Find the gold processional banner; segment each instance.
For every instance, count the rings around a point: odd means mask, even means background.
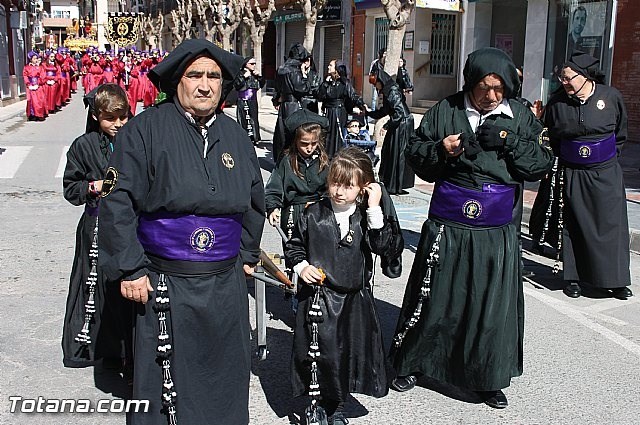
[[[121,12],[117,12],[113,13],[108,13],[108,17],[105,30],[106,36],[110,43],[125,46],[135,44],[139,37],[140,29],[140,22],[139,15],[135,13]]]

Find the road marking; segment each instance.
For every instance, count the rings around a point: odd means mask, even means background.
[[[13,178],[22,163],[26,159],[33,146],[8,146],[0,157],[0,178]]]
[[[613,342],[619,345],[628,351],[640,357],[640,345],[636,344],[613,331],[595,322],[587,317],[587,313],[579,310],[571,306],[567,303],[545,294],[539,290],[528,288],[524,288],[524,293],[535,298],[576,321],[582,325],[598,333]]]
[[[63,146],[63,151],[60,158],[56,174],[55,173],[55,178],[62,178],[66,167],[67,157],[67,153],[69,149],[69,146]]]
[[[591,312],[600,312],[620,307],[631,302],[638,301],[632,298],[632,299],[624,301],[613,299],[605,301],[598,302],[585,309]]]

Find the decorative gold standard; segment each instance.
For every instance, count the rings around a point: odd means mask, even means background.
[[[106,36],[110,43],[125,46],[135,44],[139,37],[140,21],[138,15],[131,13],[109,13],[106,25]]]
[[[101,194],[100,196],[104,198],[110,194],[114,189],[117,183],[118,175],[118,171],[113,167],[108,167],[103,183]]]

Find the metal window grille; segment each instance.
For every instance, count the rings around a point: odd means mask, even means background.
[[[456,15],[452,14],[443,14],[433,13],[432,18],[431,57],[430,70],[431,75],[445,75],[450,76],[454,75],[455,53],[455,45]]]
[[[372,59],[377,59],[378,51],[383,48],[387,47],[388,38],[389,30],[389,25],[390,21],[386,18],[375,18],[375,49],[373,54],[374,58]]]

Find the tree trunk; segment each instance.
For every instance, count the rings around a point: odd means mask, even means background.
[[[303,45],[307,51],[311,52],[313,50],[318,10],[321,10],[325,5],[327,0],[317,0],[313,6],[311,0],[298,0],[297,2],[301,5],[303,13],[305,17],[305,35]]]

